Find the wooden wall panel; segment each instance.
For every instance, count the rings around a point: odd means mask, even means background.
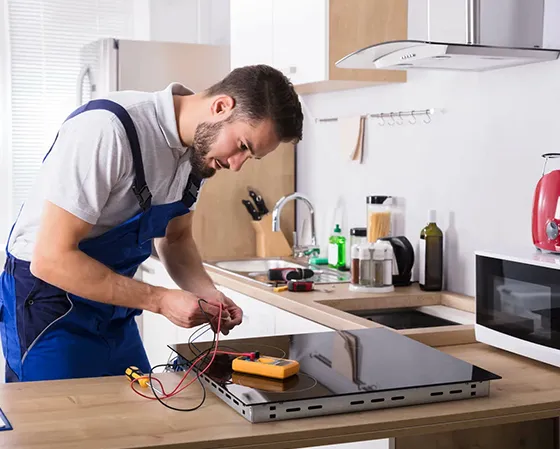
[[[256,256],[255,232],[251,223],[251,218],[240,199],[250,199],[247,189],[249,185],[263,196],[270,213],[275,203],[282,197],[295,191],[295,150],[293,144],[281,144],[275,151],[260,160],[248,160],[239,172],[224,170],[207,180],[201,191],[194,217],[194,237],[203,260]],[[290,245],[292,246],[295,216],[294,204],[291,202],[283,208],[281,219],[281,227]]]
[[[407,39],[408,19],[408,0],[330,0],[329,29],[329,80],[367,81],[372,82],[406,82],[406,71],[383,70],[343,69],[335,67],[336,62],[343,57],[359,49],[381,42]]]

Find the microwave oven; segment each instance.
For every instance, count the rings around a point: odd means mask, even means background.
[[[560,368],[560,255],[537,251],[524,256],[511,256],[479,251],[475,252],[475,281],[476,287],[475,335],[477,341],[555,366]]]

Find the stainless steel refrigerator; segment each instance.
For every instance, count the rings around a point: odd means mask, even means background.
[[[196,92],[203,90],[224,77],[230,70],[230,46],[167,42],[145,41],[107,38],[95,41],[83,47],[80,54],[81,68],[77,81],[76,96],[77,105],[94,98],[102,96],[111,91],[124,90],[154,91],[164,89],[170,82],[179,82]]]
[[[172,82],[179,82],[196,92],[203,90],[226,76],[230,70],[230,46],[146,41],[124,40],[108,38],[93,42],[83,47],[81,53],[81,69],[77,80],[76,97],[77,106],[89,100],[104,96],[107,92],[129,90],[154,91],[163,89]],[[148,323],[158,322],[161,317],[146,311],[136,319],[141,336],[144,340],[146,314]],[[146,266],[142,265],[134,277],[140,280],[143,276]],[[149,357],[154,358],[152,347],[155,345],[145,341]]]

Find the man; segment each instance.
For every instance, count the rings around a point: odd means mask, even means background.
[[[147,372],[150,368],[134,319],[143,309],[162,314],[178,326],[191,327],[211,321],[215,328],[222,305],[221,329],[225,334],[242,321],[242,311],[216,288],[204,269],[192,235],[192,218],[202,181],[222,169],[239,170],[248,158],[263,158],[281,143],[301,140],[303,118],[299,101],[289,80],[273,68],[262,65],[236,69],[220,82],[203,92],[195,94],[176,82],[157,93],[117,92],[102,100],[94,100],[75,111],[63,124],[42,165],[37,179],[10,234],[6,265],[1,277],[2,318],[0,328],[8,381],[25,381],[123,374],[127,366],[134,365]],[[166,289],[145,284],[132,278],[139,264],[152,254],[152,240],[165,267],[180,289]]]

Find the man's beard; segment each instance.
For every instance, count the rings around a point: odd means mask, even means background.
[[[216,140],[224,122],[220,121],[213,123],[204,122],[197,125],[193,141],[193,146],[189,148],[191,151],[190,160],[193,172],[203,178],[210,178],[215,174],[216,170],[208,165],[209,162],[206,158],[212,146]]]

